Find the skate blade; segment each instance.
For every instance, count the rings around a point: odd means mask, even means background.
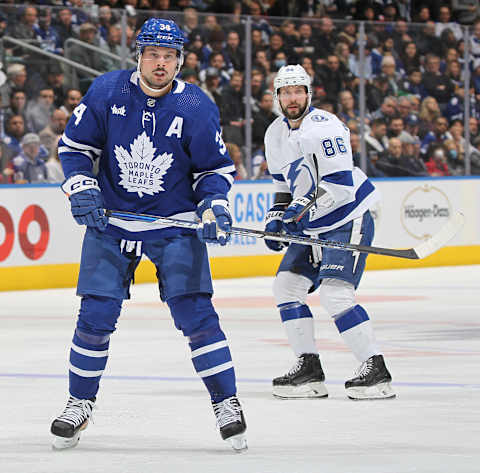
[[[54,439],[52,445],[52,449],[55,450],[62,450],[72,448],[74,448],[79,442],[81,434],[81,431],[78,431],[73,437],[69,438],[54,436]]]
[[[357,400],[366,400],[387,399],[391,399],[397,397],[391,386],[387,381],[386,383],[380,383],[376,385],[367,387],[352,387],[346,389],[347,395],[350,399]]]
[[[231,446],[236,453],[242,453],[248,451],[247,440],[245,433],[241,433],[233,436],[227,439],[226,439],[231,445]]]
[[[273,386],[273,395],[278,398],[285,399],[309,399],[324,398],[328,397],[328,392],[323,382],[311,382],[296,386]]]

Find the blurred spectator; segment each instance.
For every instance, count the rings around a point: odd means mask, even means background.
[[[438,103],[434,97],[427,97],[421,102],[421,106],[419,116],[420,121],[419,136],[422,137],[426,135],[433,127],[433,124],[437,117],[441,116],[440,107],[439,109]]]
[[[369,132],[365,134],[365,140],[367,157],[374,163],[376,162],[376,158],[387,150],[388,146],[387,130],[387,126],[385,121],[381,118],[373,119],[370,125],[371,128]]]
[[[0,141],[0,184],[7,184],[13,182],[13,176],[14,172],[13,168],[13,164],[11,161],[11,153],[6,144]]]
[[[59,35],[55,29],[51,24],[52,18],[51,10],[48,8],[42,8],[38,14],[38,24],[33,25],[37,41],[39,42],[41,48],[48,52],[59,54],[63,54],[62,43]]]
[[[425,3],[422,3],[424,4],[420,4],[417,8],[417,11],[414,17],[414,22],[422,23],[426,23],[426,22],[431,20],[431,15],[429,6]]]
[[[108,5],[100,6],[98,13],[98,23],[99,33],[101,37],[105,40],[107,40],[108,31],[109,27],[116,23],[118,21],[112,12],[112,8]]]
[[[243,180],[248,178],[248,174],[243,161],[243,157],[239,146],[234,143],[226,142],[225,144],[228,152],[235,166],[236,173],[235,180]]]
[[[46,163],[48,182],[55,183],[62,183],[65,179],[62,166],[60,160],[58,156],[58,140],[54,144],[49,158]]]
[[[30,40],[34,40],[36,38],[36,34],[34,28],[37,22],[37,9],[32,6],[26,6],[21,14],[19,21],[11,25],[11,29],[10,33],[14,38]]]
[[[422,74],[420,69],[412,69],[408,74],[408,78],[403,80],[400,85],[400,89],[404,92],[415,95],[420,98],[426,94],[425,89],[422,83]]]
[[[424,162],[420,155],[420,139],[408,135],[401,140],[402,144],[402,164],[404,168],[408,170],[410,176],[427,176],[429,175]]]
[[[293,51],[294,46],[298,45],[298,40],[300,35],[296,28],[294,20],[289,19],[285,19],[280,28],[281,33],[283,38],[286,50]]]
[[[58,107],[62,105],[65,99],[67,88],[68,88],[65,82],[65,75],[61,66],[57,63],[53,63],[47,66],[46,82],[45,86],[53,89],[55,97],[55,106]]]
[[[102,71],[102,57],[98,52],[88,49],[80,44],[74,44],[69,48],[68,57],[72,60],[80,64],[91,68],[98,71]],[[93,46],[99,47],[99,41],[97,37],[97,28],[91,23],[88,22],[81,25],[79,29],[79,40]],[[81,70],[77,70],[76,73],[80,79],[81,85],[80,89],[86,91],[92,80],[91,75]]]
[[[226,141],[232,142],[242,147],[244,143],[243,130],[244,132],[244,116],[243,83],[243,74],[238,71],[234,71],[229,84],[223,88],[221,95],[221,118],[223,125],[223,133]]]
[[[226,45],[224,50],[224,54],[232,65],[235,70],[244,71],[245,54],[244,50],[240,45],[240,37],[237,31],[230,31],[227,35]]]
[[[387,130],[387,136],[390,138],[394,137],[399,139],[402,141],[409,135],[404,128],[405,127],[403,118],[399,116],[397,117],[393,117],[388,125]]]
[[[25,66],[22,64],[15,63],[11,64],[7,67],[7,82],[2,86],[6,91],[6,95],[10,96],[12,90],[19,90],[24,91],[28,98],[29,94],[27,88],[27,74]]]
[[[72,114],[75,108],[80,102],[82,98],[82,94],[79,89],[72,88],[67,90],[65,99],[64,104],[59,108],[66,113],[67,117],[67,122]]]
[[[459,45],[459,41],[462,41],[462,45],[463,43],[463,37],[461,40],[457,40],[453,32],[449,29],[445,29],[441,34],[440,38],[442,46],[442,52],[441,57],[445,57],[449,49],[452,50],[456,49]]]
[[[458,154],[455,158],[451,153],[447,156],[449,159],[449,163],[454,171],[459,174],[464,174],[464,164],[465,156],[467,151],[466,140],[464,136],[464,131],[463,122],[460,120],[454,120],[449,129],[450,134]],[[469,150],[472,170],[475,174],[479,172],[480,164],[480,150],[472,143],[472,139],[470,139],[470,148]],[[470,123],[474,128],[475,125],[471,119]],[[454,150],[451,147],[450,150]]]
[[[351,145],[353,162],[356,167],[361,167],[361,162],[360,139],[358,133],[352,132],[350,135],[350,141]],[[374,162],[367,156],[367,161],[366,159],[367,167],[366,172],[367,176],[372,177],[383,177],[386,175],[377,168]],[[372,154],[376,161],[378,158],[378,154],[374,155]]]
[[[320,65],[318,72],[319,78],[324,87],[327,99],[332,101],[336,101],[339,93],[345,86],[347,75],[351,73],[342,67],[337,56],[333,54],[327,55],[327,61],[326,65]]]
[[[405,131],[411,135],[415,139],[419,138],[420,119],[417,115],[412,113],[412,114],[408,115],[405,120]]]
[[[471,24],[480,17],[480,6],[478,0],[451,0],[452,11],[453,15],[459,23],[464,24]]]
[[[300,63],[310,77],[311,79],[311,85],[312,89],[313,99],[319,99],[325,97],[325,90],[319,76],[313,67],[313,62],[311,58],[307,56],[301,58]]]
[[[189,37],[197,34],[201,34],[201,29],[199,25],[199,16],[197,10],[193,8],[186,8],[183,12],[182,22],[180,23],[182,30],[188,38]],[[159,10],[165,10],[165,8],[159,8],[157,4],[156,9]]]
[[[261,70],[266,78],[267,77],[271,74],[271,72],[272,68],[269,60],[268,60],[266,51],[262,49],[260,49],[256,51],[252,65],[254,67]]]
[[[443,143],[447,139],[451,139],[452,137],[448,131],[448,124],[447,119],[442,116],[439,116],[434,120],[433,129],[427,133],[424,137],[422,141],[420,150],[423,155],[427,155],[428,148],[434,144],[439,144]]]
[[[474,22],[472,32],[470,38],[470,52],[475,60],[480,58],[480,18]],[[478,0],[473,0],[476,1]]]
[[[201,34],[197,33],[190,36],[190,41],[185,48],[185,52],[193,52],[196,54],[200,64],[205,64],[206,62],[203,51],[204,45],[203,39]]]
[[[228,68],[225,62],[223,54],[219,52],[215,52],[210,55],[209,60],[209,68],[211,67],[216,68],[218,72],[220,77],[220,86],[222,87],[227,86],[230,80],[233,70],[232,68]],[[199,78],[201,82],[204,82],[205,80],[206,69],[204,69],[199,72]]]
[[[464,156],[460,154],[456,143],[453,139],[448,139],[450,140],[445,140],[443,144],[444,146],[447,158],[447,163],[452,175],[463,175],[465,171],[465,164],[463,160]]]
[[[72,18],[72,12],[67,8],[63,8],[58,11],[57,22],[53,25],[59,37],[61,46],[63,49],[65,41],[69,38],[76,38],[76,34],[73,27]]]
[[[12,115],[6,119],[5,128],[6,135],[2,141],[7,145],[9,151],[12,156],[15,156],[21,152],[20,142],[25,133],[25,123],[22,115]]]
[[[29,131],[37,133],[48,125],[54,109],[54,102],[55,96],[52,88],[47,87],[40,90],[36,100],[28,103],[25,114],[26,116],[26,124]]]
[[[55,109],[52,114],[49,125],[47,126],[39,132],[39,137],[41,142],[48,151],[48,156],[51,156],[58,142],[58,140],[64,132],[67,121],[67,115],[63,110],[59,109]]]
[[[338,98],[340,107],[338,113],[339,118],[347,124],[350,120],[358,120],[359,116],[359,112],[355,106],[355,100],[353,95],[349,90],[345,90],[340,92]]]
[[[408,96],[400,96],[397,100],[397,108],[399,117],[400,117],[404,120],[406,120],[409,115],[411,114],[412,110],[412,104]]]
[[[185,55],[183,67],[193,70],[197,73],[200,71],[200,63],[197,55],[195,52],[191,51],[192,52],[187,52]]]
[[[437,37],[440,37],[443,32],[447,29],[451,30],[457,40],[461,39],[463,35],[462,29],[459,24],[451,20],[451,11],[450,6],[444,4],[439,7],[438,21],[435,26],[435,33]]]
[[[413,38],[411,34],[409,34],[409,25],[406,21],[402,20],[397,20],[394,25],[394,30],[391,34],[394,43],[394,47],[395,51],[400,52],[404,51],[407,44],[413,42]]]
[[[253,69],[251,76],[251,95],[253,110],[257,112],[259,107],[258,105],[262,97],[263,93],[265,89],[264,76],[262,72],[257,69]]]
[[[429,149],[428,159],[426,163],[426,167],[428,172],[430,176],[448,176],[452,174],[448,166],[447,161],[444,145],[440,144],[436,144]]]
[[[285,52],[281,50],[280,49],[275,55],[271,63],[272,65],[272,71],[278,71],[280,68],[288,63],[288,58]]]
[[[360,64],[359,49],[357,41],[352,47],[351,54],[350,53],[348,64],[350,72],[356,77],[360,77]],[[364,74],[365,80],[371,80],[373,77],[373,72],[372,59],[370,47],[369,43],[365,44],[365,58],[363,64]]]
[[[408,74],[413,70],[419,70],[421,65],[420,59],[415,42],[411,41],[404,44],[400,57],[401,62],[403,70]]]
[[[326,59],[328,55],[332,54],[334,51],[337,39],[334,31],[335,27],[333,22],[331,18],[327,17],[320,18],[320,23],[319,31],[316,37],[317,51],[320,58]]]
[[[346,22],[341,25],[342,29],[338,34],[337,39],[338,42],[344,42],[349,45],[350,49],[353,49],[354,45],[357,40],[357,25],[352,22]]]
[[[408,169],[404,165],[402,161],[402,143],[400,139],[395,137],[390,138],[386,152],[381,155],[376,163],[376,167],[388,177],[394,177],[407,176],[411,175]]]
[[[384,98],[384,99],[382,104],[380,108],[374,111],[371,115],[371,119],[375,119],[379,118],[384,120],[387,124],[394,116],[395,118],[398,114],[397,105],[397,99],[392,96],[388,96]]]
[[[14,183],[18,184],[29,183],[40,183],[47,182],[48,180],[47,168],[45,162],[40,156],[40,140],[37,134],[33,133],[28,133],[22,138],[21,145],[21,150],[20,154],[13,158],[14,176]]]
[[[264,150],[264,146],[263,146],[253,153],[252,160],[252,179],[257,180],[266,179],[271,177],[268,168],[265,156]]]
[[[252,28],[255,28],[261,31],[263,40],[266,42],[272,33],[272,29],[269,23],[264,17],[264,13],[262,5],[260,1],[256,0],[250,0],[247,5],[248,10],[248,14],[252,16]]]
[[[273,111],[273,95],[271,91],[265,91],[263,94],[259,103],[259,110],[253,114],[252,139],[253,147],[257,148],[263,145],[264,137],[266,131],[268,127],[278,116]]]
[[[443,47],[440,38],[435,35],[435,23],[432,21],[428,21],[418,34],[415,39],[417,45],[418,53],[421,55],[425,55],[430,53],[441,57]]]
[[[279,64],[274,62],[276,57],[277,53],[282,52],[286,54],[286,51],[284,47],[284,43],[282,35],[278,33],[273,33],[269,40],[269,44],[266,50],[267,52],[267,57],[270,61],[273,67],[277,70],[281,67],[287,64]]]
[[[401,79],[401,74],[396,71],[396,62],[393,56],[384,56],[381,63],[381,74],[387,77],[389,85],[393,95],[398,95],[399,87]]]
[[[202,89],[211,100],[220,108],[222,103],[222,96],[221,94],[222,90],[220,86],[220,76],[219,72],[216,68],[210,67],[205,70],[205,79],[201,86]]]
[[[122,31],[120,25],[117,24],[109,26],[106,40],[101,39],[99,43],[100,48],[110,53],[114,54],[118,56],[122,56],[122,49],[121,45],[122,35]],[[120,61],[109,57],[105,55],[101,55],[102,67],[102,71],[111,71],[116,70],[120,68]]]
[[[20,90],[13,90],[11,96],[10,101],[10,105],[5,111],[5,116],[16,115],[22,115],[25,121],[25,111],[27,100],[26,96],[24,91]]]
[[[198,76],[198,75],[195,71],[195,70],[183,67],[179,76],[178,77],[182,80],[188,83],[194,84],[195,85],[200,86],[200,82]]]
[[[318,56],[318,52],[316,48],[316,42],[313,36],[312,31],[312,26],[308,23],[302,23],[298,29],[299,33],[299,37],[295,43],[293,50],[297,56],[307,56],[311,58],[314,58]]]
[[[377,111],[382,105],[387,96],[392,92],[390,88],[388,79],[385,75],[381,74],[381,75],[374,77],[371,83],[368,83],[366,87],[366,102],[367,110],[371,112]]]

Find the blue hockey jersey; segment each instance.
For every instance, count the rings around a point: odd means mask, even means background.
[[[99,169],[97,177],[107,208],[190,220],[194,220],[197,203],[206,197],[216,194],[227,194],[233,182],[235,169],[222,138],[217,107],[198,87],[175,79],[171,91],[162,97],[156,98],[146,96],[139,86],[137,72],[130,70],[109,72],[96,79],[81,102],[74,111],[59,143],[59,154],[66,177],[87,171],[92,172],[94,161],[99,160]],[[110,218],[106,233],[129,240],[142,240],[168,236],[186,231],[163,225]]]

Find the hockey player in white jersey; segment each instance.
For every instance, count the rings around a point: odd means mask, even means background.
[[[161,299],[168,305],[176,327],[188,338],[194,367],[209,392],[213,409],[222,438],[230,442],[235,450],[246,450],[246,424],[236,392],[235,374],[228,344],[211,301],[212,289],[206,242],[225,244],[232,220],[228,208],[227,194],[233,182],[234,167],[221,136],[218,109],[198,87],[175,79],[183,62],[183,33],[173,21],[151,18],[144,23],[136,39],[138,60],[137,70],[113,71],[97,78],[73,113],[59,144],[59,154],[66,179],[61,188],[69,197],[73,216],[77,223],[87,226],[83,244],[77,293],[82,298],[79,315],[70,350],[69,381],[70,396],[64,410],[51,424],[55,448],[74,448],[91,418],[101,378],[107,362],[110,336],[115,330],[123,300],[130,298],[129,289],[136,268],[144,253],[156,267]],[[146,224],[105,217],[104,208],[138,212],[149,212],[162,216],[200,220],[198,232],[162,225]],[[99,163],[98,175],[92,173],[94,161]],[[168,432],[168,426],[160,426],[159,431]]]
[[[265,135],[265,147],[267,163],[275,185],[275,203],[266,216],[266,231],[308,235],[328,240],[370,245],[374,234],[374,223],[369,210],[378,199],[377,191],[364,173],[353,165],[348,128],[333,114],[311,107],[311,94],[310,77],[300,65],[282,66],[274,80],[274,94],[284,115],[276,119],[268,128]],[[297,358],[296,363],[288,373],[273,380],[273,395],[282,398],[316,398],[329,396],[324,381],[325,377],[315,342],[313,316],[306,302],[307,294],[319,288],[320,302],[334,321],[343,339],[361,364],[355,376],[344,384],[348,397],[354,399],[381,399],[395,396],[390,384],[391,378],[375,338],[369,317],[364,308],[355,302],[355,292],[364,270],[367,255],[334,249],[291,244],[284,255],[274,282],[273,292],[289,342]],[[266,239],[267,246],[274,251],[281,251],[287,244]]]

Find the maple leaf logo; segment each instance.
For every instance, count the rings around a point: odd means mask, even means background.
[[[130,152],[121,146],[115,145],[114,152],[121,171],[119,184],[129,192],[136,192],[142,198],[144,194],[151,195],[165,190],[162,186],[163,182],[163,178],[167,171],[171,166],[173,161],[172,157],[173,153],[164,153],[155,157],[156,148],[144,130],[130,145]]]

